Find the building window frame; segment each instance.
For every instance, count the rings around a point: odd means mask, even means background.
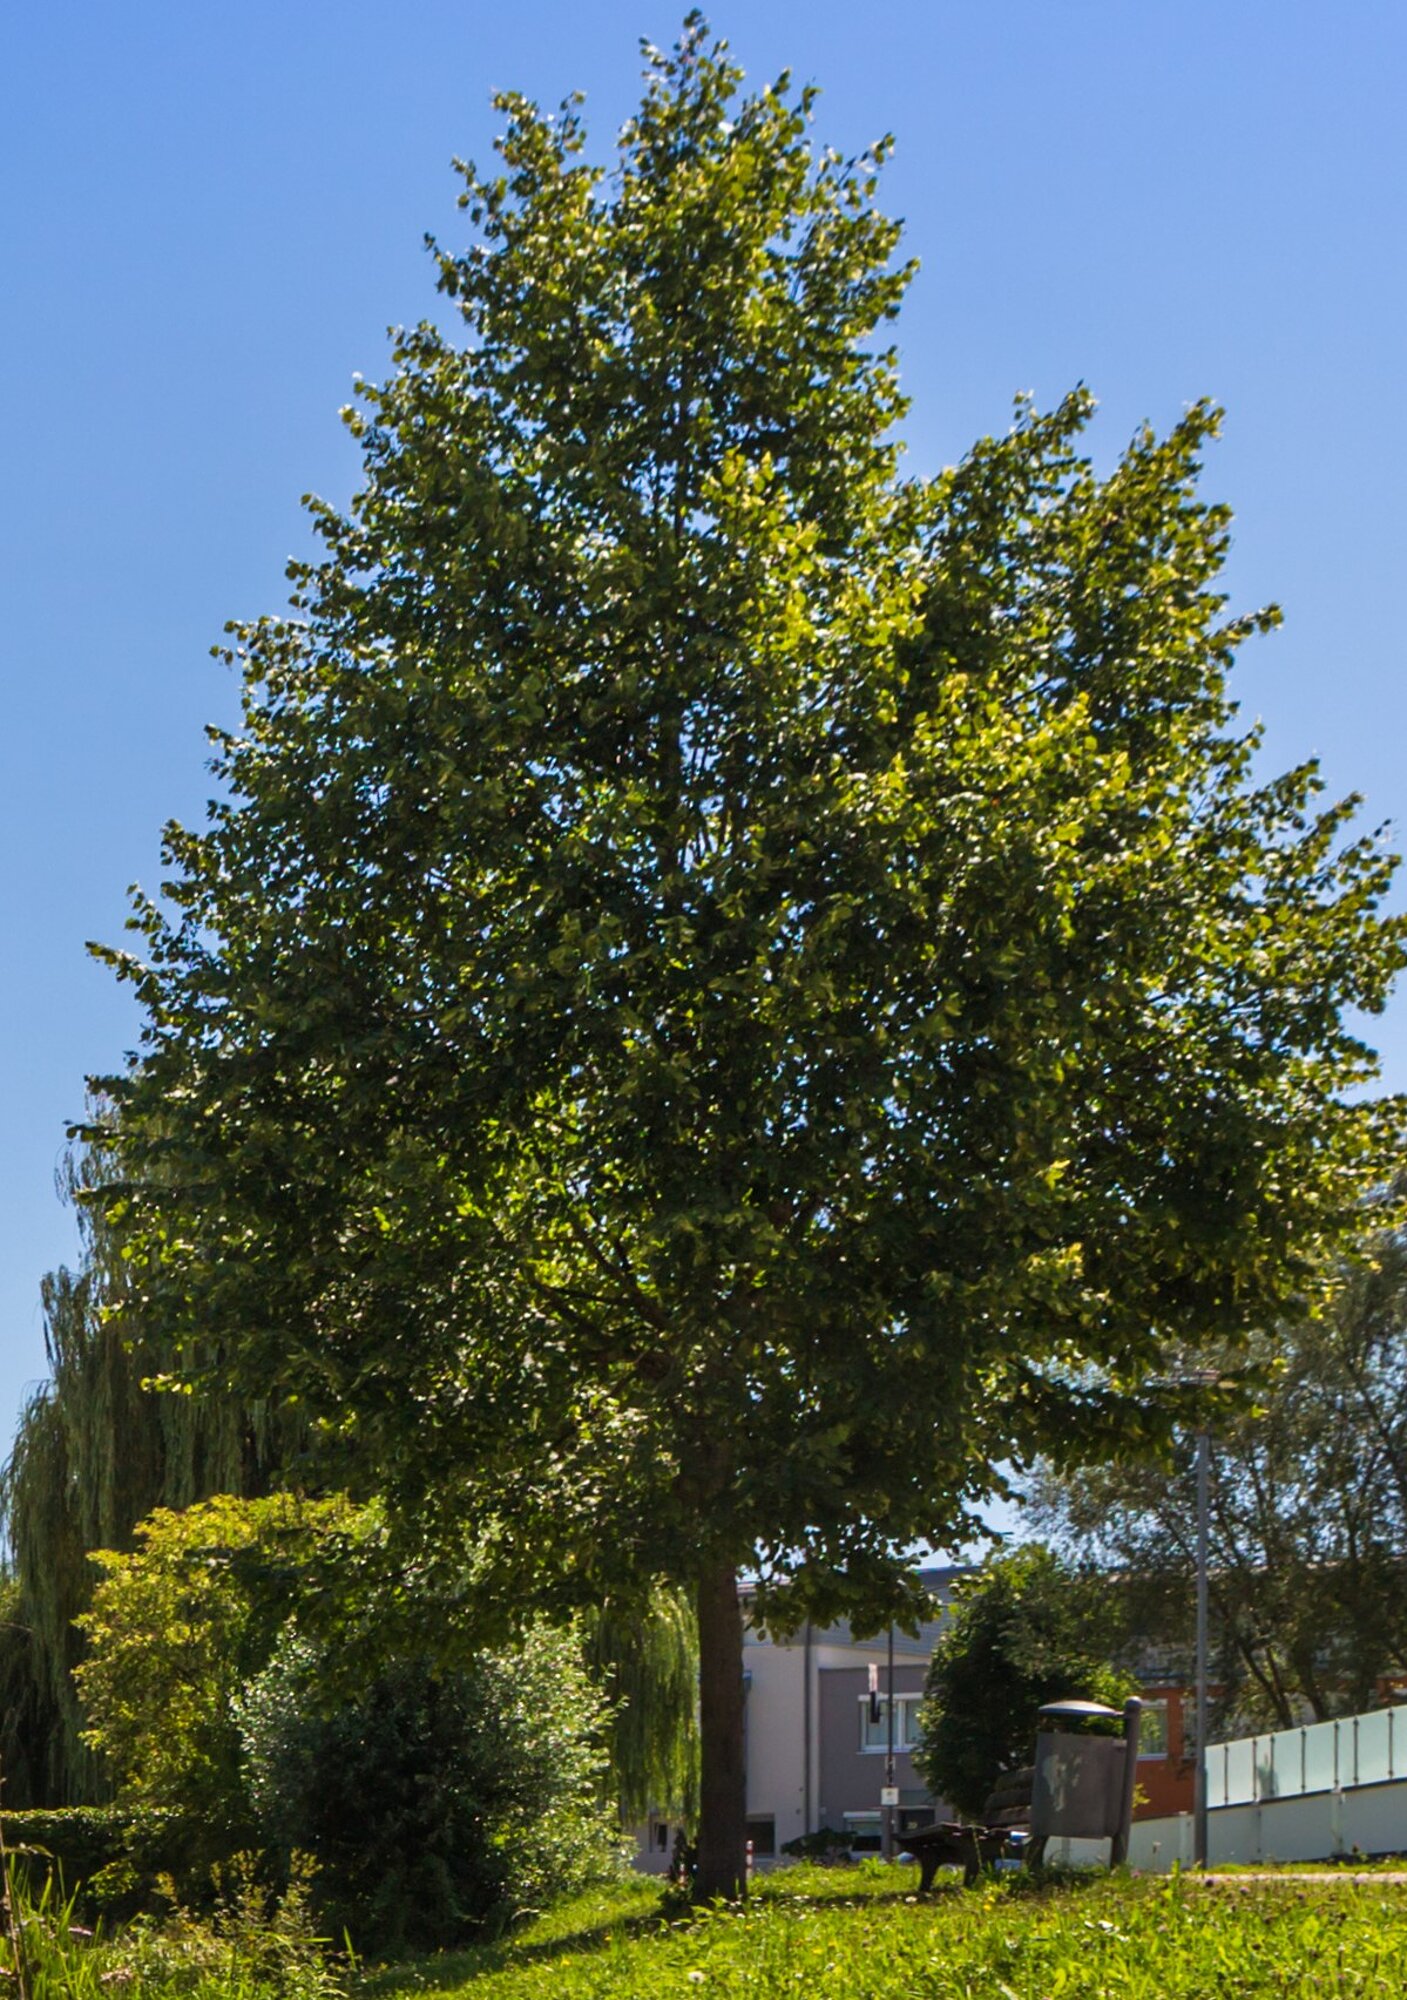
[[[924,1697],[921,1692],[896,1690],[894,1748],[896,1754],[910,1754],[920,1741],[921,1733],[918,1724],[918,1708]],[[878,1698],[879,1720],[872,1724],[870,1720],[870,1695],[864,1693],[858,1697],[859,1709],[859,1748],[862,1755],[886,1755],[888,1747],[887,1726],[887,1695],[881,1694]]]
[[[1171,1742],[1171,1706],[1168,1696],[1150,1696],[1143,1699],[1140,1724],[1139,1761],[1146,1759],[1166,1760],[1170,1756]],[[1150,1741],[1149,1719],[1155,1719],[1157,1742]]]
[[[849,1836],[851,1853],[880,1855],[883,1845],[883,1817],[880,1809],[861,1809],[842,1813],[845,1833]]]

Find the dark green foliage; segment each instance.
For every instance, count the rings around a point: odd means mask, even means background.
[[[406,1637],[431,1623],[425,1611],[407,1610],[383,1568],[379,1515],[337,1496],[313,1502],[282,1494],[245,1502],[222,1496],[183,1511],[160,1510],[140,1525],[135,1550],[101,1556],[102,1577],[85,1620],[91,1651],[78,1671],[92,1740],[116,1775],[122,1801],[178,1813],[186,1828],[183,1870],[209,1884],[235,1853],[262,1841],[287,1868],[296,1849],[313,1855],[323,1921],[375,1950],[444,1944],[535,1899],[579,1884],[613,1863],[614,1818],[606,1804],[608,1710],[584,1668],[577,1634],[534,1629],[511,1651],[487,1655],[443,1606],[437,1658],[404,1652]],[[301,1636],[292,1620],[300,1607],[323,1620],[320,1641]],[[138,1894],[147,1878],[135,1864],[125,1885]]]
[[[1137,1689],[1133,1677],[1109,1664],[1115,1645],[1111,1622],[1116,1615],[1106,1581],[1090,1573],[1073,1570],[1041,1545],[1030,1545],[992,1562],[957,1587],[952,1623],[940,1638],[928,1675],[920,1715],[922,1741],[913,1763],[933,1791],[968,1818],[979,1819],[999,1773],[1031,1762],[1040,1706],[1069,1695],[1118,1706]]]
[[[0,1781],[4,1806],[13,1809],[29,1808],[63,1795],[63,1764],[64,1719],[54,1698],[51,1681],[38,1665],[34,1632],[24,1620],[20,1587],[15,1577],[0,1578]]]
[[[199,1823],[183,1814],[157,1808],[112,1805],[6,1810],[0,1818],[5,1844],[33,1887],[53,1876],[63,1896],[72,1897],[90,1921],[99,1916],[116,1921],[170,1902],[157,1888],[162,1877],[190,1897],[208,1896],[210,1884],[202,1856],[205,1848]]]
[[[159,1393],[147,1385],[170,1369],[174,1355],[133,1304],[116,1232],[103,1210],[83,1203],[81,1194],[109,1171],[101,1135],[71,1156],[60,1188],[75,1203],[84,1245],[79,1272],[61,1269],[44,1278],[42,1296],[50,1379],[31,1396],[20,1418],[12,1453],[0,1477],[0,1524],[9,1543],[14,1585],[6,1616],[23,1636],[0,1639],[0,1666],[8,1695],[5,1727],[17,1730],[24,1714],[23,1742],[6,1759],[10,1803],[71,1803],[107,1796],[111,1777],[83,1740],[84,1721],[71,1676],[85,1649],[76,1621],[88,1609],[96,1574],[87,1557],[94,1548],[127,1549],[138,1521],[159,1505],[179,1509],[216,1492],[264,1493],[298,1452],[304,1426],[297,1415],[253,1399],[214,1392],[197,1397]],[[120,1327],[104,1315],[122,1301],[127,1305]]]
[[[614,1821],[604,1802],[603,1714],[571,1637],[538,1630],[510,1655],[481,1655],[459,1670],[437,1670],[411,1659],[382,1674],[356,1701],[329,1708],[324,1657],[290,1633],[239,1707],[254,1803],[266,1840],[285,1851],[302,1850],[316,1859],[315,1893],[321,1918],[335,1936],[346,1928],[360,1949],[385,1954],[444,1947],[615,1870]]]
[[[250,1857],[240,1857],[221,1872],[218,1884],[205,1883],[198,1907],[171,1899],[185,1894],[179,1865],[164,1867],[146,1899],[94,1900],[90,1887],[77,1894],[62,1888],[55,1873],[26,1856],[16,1860],[5,1884],[9,1922],[0,1932],[0,1982],[21,2000],[98,2000],[116,1990],[159,2000],[346,2000],[345,1969],[326,1955],[326,1940],[313,1936],[305,1882],[297,1871],[283,1890],[271,1892]],[[141,1864],[147,1871],[158,1863],[154,1849]],[[124,1921],[136,1912],[141,1922]]]
[[[24,1851],[32,1874],[51,1867],[57,1871],[66,1892],[77,1888],[123,1857],[136,1814],[130,1809],[112,1805],[45,1809],[6,1810],[0,1815],[6,1848],[17,1854]]]

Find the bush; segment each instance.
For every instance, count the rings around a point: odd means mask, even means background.
[[[319,1543],[346,1531],[357,1515],[345,1498],[311,1502],[280,1493],[257,1501],[220,1495],[182,1511],[158,1509],[137,1526],[135,1549],[91,1552],[102,1574],[81,1624],[90,1650],[74,1676],[89,1723],[84,1738],[114,1772],[121,1804],[171,1808],[212,1831],[205,1845],[212,1862],[242,1845],[248,1834],[239,1737],[231,1719],[231,1700],[241,1684],[267,1661],[287,1610],[287,1589],[272,1586],[311,1558]]]
[[[616,1847],[603,1787],[608,1706],[586,1677],[577,1636],[537,1630],[516,1651],[486,1656],[385,1582],[375,1510],[281,1495],[252,1502],[221,1496],[181,1513],[161,1509],[140,1525],[134,1551],[98,1555],[103,1574],[84,1622],[91,1649],[79,1675],[91,1746],[111,1763],[122,1809],[163,1807],[181,1818],[180,1854],[153,1856],[127,1838],[78,1871],[93,1896],[106,1895],[125,1909],[151,1907],[156,1875],[171,1873],[179,1900],[208,1910],[213,1872],[239,1850],[267,1845],[269,1881],[277,1883],[296,1849],[314,1857],[316,1907],[324,1924],[376,1952],[440,1947],[610,1871]],[[299,1602],[328,1621],[316,1641],[296,1628]],[[453,1667],[417,1655],[429,1632],[451,1649]]]
[[[330,1683],[321,1650],[290,1629],[236,1711],[244,1743],[250,1795],[264,1839],[284,1851],[305,1850],[316,1859],[315,1897],[320,1920],[336,1935],[345,1929],[359,1949],[384,1955],[443,1947],[614,1872],[621,1862],[604,1791],[603,1704],[586,1677],[574,1637],[538,1628],[513,1653],[480,1655],[454,1671],[436,1672],[426,1660],[403,1661],[384,1673],[358,1699],[330,1707],[324,1690]]]
[[[54,1880],[32,1881],[18,1862],[4,1878],[10,1921],[0,1927],[0,1979],[10,1992],[40,2000],[99,2000],[109,1990],[146,1996],[148,2000],[344,2000],[346,1988],[340,1967],[328,1959],[309,1922],[305,1870],[296,1870],[282,1894],[272,1894],[260,1883],[257,1858],[242,1855],[216,1871],[214,1900],[201,1914],[171,1904],[169,1881],[160,1918],[143,1917],[118,1931],[97,1936],[74,1918],[87,1914],[76,1898],[62,1894]]]
[[[783,1855],[797,1859],[828,1863],[849,1859],[853,1836],[846,1832],[827,1827],[816,1830],[783,1843],[780,1850]]]
[[[156,1889],[162,1877],[171,1882],[171,1894],[197,1901],[208,1889],[207,1830],[180,1813],[154,1808],[109,1805],[21,1810],[0,1814],[5,1846],[35,1896],[50,1882],[60,1895],[74,1898],[85,1917],[103,1916],[120,1920],[170,1901]]]

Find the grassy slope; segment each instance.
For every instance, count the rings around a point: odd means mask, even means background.
[[[1407,1990],[1407,1888],[1389,1884],[1248,1882],[1216,1887],[1175,1878],[1067,1883],[1036,1889],[1018,1878],[1003,1878],[966,1893],[954,1885],[921,1902],[913,1894],[915,1871],[875,1869],[858,1873],[794,1869],[769,1880],[745,1909],[691,1917],[669,1913],[653,1884],[639,1882],[564,1905],[504,1942],[383,1973],[365,1982],[369,1999],[456,1994],[467,2000],[706,2000],[707,1994],[778,2000],[784,1995],[819,2000],[1089,2000],[1187,2000],[1187,1996],[1351,1994],[1400,1995]]]

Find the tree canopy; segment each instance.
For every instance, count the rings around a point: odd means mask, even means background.
[[[1257,1386],[1210,1423],[1209,1594],[1215,1649],[1215,1727],[1226,1735],[1247,1724],[1291,1728],[1308,1712],[1316,1718],[1375,1706],[1385,1682],[1407,1673],[1407,1617],[1402,1598],[1407,1556],[1407,1244],[1398,1230],[1372,1235],[1342,1271],[1330,1308],[1319,1318],[1258,1333],[1237,1360]],[[1197,1528],[1194,1433],[1184,1428],[1156,1473],[1123,1460],[1039,1475],[1032,1486],[1036,1517],[1061,1546],[1095,1555],[1123,1578],[1120,1594],[1127,1630],[1186,1659],[1194,1583]]]
[[[1237,647],[1275,615],[1231,616],[1217,587],[1229,517],[1195,490],[1215,411],[1196,404],[1166,438],[1141,430],[1106,478],[1080,452],[1090,397],[1033,410],[934,479],[901,476],[898,360],[881,338],[909,278],[876,194],[885,144],[850,162],[812,144],[810,89],[741,90],[741,73],[694,16],[673,53],[647,52],[646,92],[609,169],[591,163],[577,103],[552,116],[509,94],[498,171],[463,170],[470,247],[433,253],[454,329],[426,322],[396,336],[392,372],[348,413],[365,476],[349,508],[312,503],[322,554],[295,568],[291,612],[231,629],[245,691],[242,729],[217,743],[219,795],[204,829],[168,828],[163,896],[138,901],[139,952],[111,954],[147,1008],[140,1059],[114,1080],[121,1171],[112,1180],[140,1309],[238,1379],[279,1390],[376,1468],[394,1518],[460,1568],[470,1544],[482,1604],[587,1603],[663,1577],[695,1592],[701,1634],[703,1889],[736,1886],[743,1861],[738,1568],[758,1572],[757,1615],[777,1623],[844,1610],[861,1625],[913,1607],[907,1548],[959,1537],[1002,1461],[1126,1437],[1139,1405],[1123,1395],[1164,1349],[1267,1324],[1299,1299],[1396,1143],[1397,1113],[1362,1098],[1374,1063],[1345,1016],[1379,1009],[1403,955],[1403,927],[1377,913],[1392,862],[1346,830],[1353,803],[1318,810],[1312,766],[1262,783],[1225,686]]]

